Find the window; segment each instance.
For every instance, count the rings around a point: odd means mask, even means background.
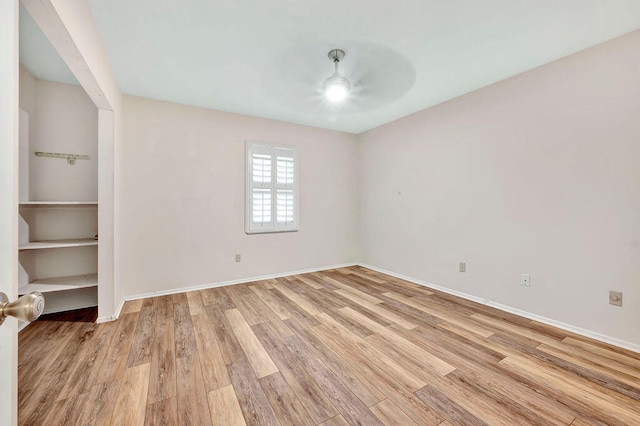
[[[297,152],[296,147],[276,146],[262,143],[246,142],[246,218],[245,233],[260,233],[298,231],[298,175]]]

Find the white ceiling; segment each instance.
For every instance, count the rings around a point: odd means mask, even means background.
[[[372,0],[180,0],[88,0],[122,91],[128,94],[355,133],[361,132],[496,82],[640,28],[640,0],[407,0],[392,1]],[[21,17],[21,60],[37,77],[58,81],[69,81],[70,77],[51,56],[30,19]],[[347,54],[339,69],[354,85],[352,95],[345,104],[338,106],[327,105],[319,92],[322,82],[334,71],[326,53],[333,48],[342,48]]]

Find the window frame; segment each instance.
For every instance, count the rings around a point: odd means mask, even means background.
[[[299,167],[298,150],[296,146],[250,141],[245,141],[245,233],[249,235],[254,234],[259,234],[289,232],[297,232],[299,228]],[[269,189],[271,194],[270,205],[271,222],[258,225],[253,221],[253,197],[254,189]],[[293,222],[277,222],[278,206],[278,191],[293,191]],[[268,155],[270,159],[270,171],[271,175],[270,182],[253,182],[253,161],[254,153],[261,155]],[[293,183],[278,183],[277,177],[278,167],[278,153],[283,154],[293,159]]]

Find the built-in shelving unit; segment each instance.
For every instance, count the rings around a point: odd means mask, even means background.
[[[95,287],[98,285],[98,274],[86,274],[82,275],[65,277],[59,277],[36,280],[19,288],[19,296],[34,291],[43,293],[47,293]]]
[[[95,105],[81,86],[35,79],[26,68],[21,67],[19,129],[18,206],[19,210],[18,257],[18,287],[20,295],[35,291],[42,293],[45,299],[45,314],[97,306],[99,281],[98,260],[101,245],[98,239],[98,198],[99,114]]]
[[[18,247],[19,250],[37,250],[59,248],[79,247],[92,246],[97,246],[99,241],[94,238],[73,238],[75,239],[63,240],[41,241],[31,241],[22,245],[21,243]]]
[[[21,222],[19,250],[21,259],[21,277],[19,287],[19,295],[35,291],[43,293],[46,303],[45,312],[49,313],[96,305],[97,299],[98,276],[97,271],[97,252],[95,248],[90,252],[85,251],[98,246],[98,240],[93,236],[88,236],[97,232],[97,202],[89,201],[23,201],[19,203]]]
[[[84,201],[26,201],[19,203],[20,207],[24,207],[26,208],[30,207],[34,208],[43,207],[88,207],[97,206],[99,202],[88,201],[90,202]]]
[[[68,248],[74,247],[93,246],[97,245],[98,241],[93,238],[85,238],[81,239],[68,239],[62,240],[40,241],[35,241],[26,243],[19,246],[19,250],[34,250],[45,249]]]

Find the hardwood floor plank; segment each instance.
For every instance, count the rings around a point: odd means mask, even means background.
[[[134,300],[125,302],[120,314],[125,314],[129,313],[138,312],[142,309],[143,299],[136,299],[138,300]]]
[[[235,309],[236,307],[234,303],[227,292],[225,287],[218,287],[212,289],[214,293],[219,306],[220,306],[223,311],[229,310],[231,309]]]
[[[119,392],[120,382],[107,382],[94,385],[89,391],[85,400],[83,410],[75,424],[82,425],[106,425],[111,423],[111,421]]]
[[[420,347],[405,339],[393,331],[385,328],[377,333],[365,339],[371,342],[376,342],[380,343],[381,339],[385,341],[397,352],[409,358],[412,358],[415,363],[420,366],[431,370],[443,376],[444,376],[455,370],[455,367],[434,355],[430,352]]]
[[[524,376],[552,393],[562,402],[573,407],[587,418],[591,417],[601,419],[611,424],[640,424],[640,408],[635,402],[628,408],[622,408],[628,404],[613,395],[603,390],[594,389],[589,383],[585,383],[577,377],[572,377],[556,370],[550,371],[541,366],[539,362],[519,357],[510,356],[500,361],[499,365],[513,374]]]
[[[197,352],[197,347],[188,302],[174,303],[174,317],[173,315],[174,325],[175,353],[176,358],[189,357]]]
[[[336,408],[318,385],[308,373],[304,367],[297,362],[295,358],[291,353],[270,329],[265,323],[254,326],[255,332],[272,359],[278,367],[283,377],[298,397],[312,419],[315,423],[319,423],[338,414],[338,412]]]
[[[340,412],[348,423],[355,425],[380,425],[382,424],[369,410],[333,373],[297,336],[292,336],[284,340],[285,345],[289,350],[297,359],[299,363],[303,363],[307,372],[329,398],[333,404]]]
[[[349,425],[346,421],[342,415],[338,415],[334,417],[333,417],[318,425],[319,426],[349,426]]]
[[[172,426],[178,424],[177,403],[177,397],[174,396],[170,398],[161,400],[147,405],[145,419],[145,426]]]
[[[108,327],[113,330],[114,334],[106,351],[107,352],[100,368],[94,370],[91,379],[91,383],[94,384],[117,381],[121,379],[125,369],[130,350],[135,328],[138,321],[139,312],[133,312],[133,313],[122,315],[115,324],[115,331],[112,324]]]
[[[172,319],[174,315],[174,304],[172,295],[166,295],[154,297],[154,309],[155,307],[157,317],[163,319]]]
[[[237,396],[238,401],[247,425],[264,426],[279,426],[279,422],[263,390],[255,376],[251,367],[247,360],[232,363],[228,367],[230,377]]]
[[[623,383],[619,380],[620,374],[616,373],[607,375],[594,369],[588,369],[576,363],[568,361],[562,358],[537,349],[540,345],[533,348],[523,345],[517,345],[518,351],[510,356],[520,357],[524,355],[533,360],[543,363],[549,371],[560,371],[580,377],[581,381],[585,381],[589,386],[593,385],[599,389],[604,388],[614,392],[622,397],[627,397],[637,401],[640,400],[640,389],[636,386]],[[507,341],[507,339],[498,335],[494,335],[490,340],[497,340],[501,342]]]
[[[385,330],[384,326],[372,320],[358,312],[354,310],[349,307],[346,307],[339,310],[346,316],[361,324],[369,330],[371,334],[381,331]]]
[[[479,352],[475,343],[448,337],[445,333],[432,332],[419,335],[415,333],[419,329],[408,331],[398,326],[393,326],[394,331],[421,347],[425,348],[440,357],[449,360],[465,373],[466,382],[475,384],[488,392],[494,393],[493,397],[507,406],[513,401],[535,414],[535,419],[546,419],[547,424],[569,424],[575,416],[575,413],[563,405],[558,403],[553,399],[545,396],[509,376],[505,377],[496,365],[503,357],[499,356],[486,358]]]
[[[290,426],[307,425],[311,426],[315,425],[304,407],[296,395],[285,380],[280,372],[268,376],[262,377],[259,381],[278,419],[283,426],[287,425]]]
[[[629,351],[618,348],[610,348],[602,347],[594,342],[589,342],[571,337],[567,337],[562,340],[562,343],[583,349],[593,354],[607,359],[611,359],[623,364],[639,369],[640,369],[640,354],[636,354]]]
[[[227,293],[232,300],[237,309],[238,309],[249,325],[253,325],[265,322],[265,320],[258,310],[256,304],[259,299],[252,291],[244,292],[240,290],[240,286],[235,285],[227,287],[226,288]]]
[[[314,272],[307,274],[308,275],[317,282],[321,284],[328,290],[336,290],[340,288],[341,287],[336,286],[328,281],[324,279],[324,275],[319,272]]]
[[[436,316],[431,315],[414,308],[406,305],[396,300],[380,295],[384,302],[378,306],[380,306],[418,326],[436,326],[443,321],[442,319]]]
[[[361,299],[373,304],[378,304],[384,301],[364,291],[362,291],[357,287],[364,288],[361,286],[357,286],[346,284],[343,282],[330,276],[325,276],[324,279],[330,282],[341,289],[356,296]]]
[[[289,289],[295,293],[300,294],[304,294],[309,287],[303,283],[292,276],[287,276],[285,277],[280,277],[275,279],[276,284],[279,284]]]
[[[205,306],[218,303],[214,292],[212,288],[207,288],[205,289],[199,290],[201,298],[202,298],[203,304]]]
[[[433,412],[431,408],[414,396],[413,391],[414,385],[402,383],[403,376],[395,374],[380,363],[368,362],[371,358],[361,352],[353,350],[353,344],[341,338],[323,325],[313,327],[313,332],[328,346],[341,355],[348,361],[351,367],[369,380],[417,423],[423,425],[438,425],[443,419]]]
[[[437,348],[440,342],[443,341],[452,347],[457,348],[450,351],[459,351],[458,355],[466,359],[476,359],[482,362],[494,364],[510,354],[513,350],[490,339],[482,337],[465,329],[446,322],[442,322],[434,327],[429,327],[421,326],[415,329],[408,331],[396,325],[388,327],[397,333],[410,340],[424,343],[429,350],[435,346]],[[414,342],[420,346],[420,343]]]
[[[603,377],[607,376],[615,378],[616,380],[629,386],[637,389],[637,394],[628,395],[639,401],[640,401],[640,370],[637,371],[631,368],[619,366],[630,374],[621,372],[614,368],[610,368],[616,366],[612,360],[611,367],[605,367],[594,361],[594,357],[587,359],[576,355],[575,351],[569,353],[570,349],[565,350],[544,344],[540,344],[536,349],[552,356],[559,358],[590,371],[599,374]]]
[[[253,304],[256,311],[264,321],[262,322],[268,323],[271,329],[282,339],[294,334],[274,311],[257,296],[253,292],[247,297]]]
[[[218,343],[221,353],[226,365],[246,359],[244,352],[230,326],[227,319],[219,305],[216,304],[210,305],[205,308],[206,312],[214,331],[216,340]]]
[[[246,423],[233,386],[231,384],[211,391],[208,395],[209,406],[211,414],[211,418],[213,426],[244,426]]]
[[[304,275],[295,275],[295,278],[311,287],[311,288],[319,290],[320,289],[324,289],[325,287],[321,284],[314,280],[311,276],[306,275],[302,274]]]
[[[361,338],[365,338],[369,336],[373,333],[370,328],[366,327],[362,322],[356,320],[353,316],[349,316],[348,314],[341,310],[332,310],[328,309],[323,313],[330,315],[334,320],[354,334]]]
[[[87,392],[93,383],[92,380],[102,366],[113,336],[112,329],[117,325],[110,323],[102,325],[96,325],[94,333],[86,343],[81,351],[77,356],[78,361],[69,374],[69,379],[64,387],[57,396],[57,400],[62,400]]]
[[[398,425],[411,426],[419,426],[409,417],[396,406],[392,401],[386,399],[371,407],[371,410],[378,419],[386,426],[394,426]]]
[[[33,392],[22,394],[22,401],[18,404],[19,416],[19,422],[22,424],[42,424],[53,407],[57,397],[67,384],[69,380],[69,374],[73,369],[75,365],[77,354],[81,352],[86,342],[90,340],[91,336],[95,333],[96,325],[92,323],[74,323],[71,329],[72,337],[42,377],[38,386],[32,388]]]
[[[194,325],[198,350],[205,389],[208,392],[228,385],[231,383],[225,363],[222,354],[215,336],[214,328],[210,321],[209,317],[202,315],[192,316],[192,321]]]
[[[476,313],[476,314],[471,315],[471,318],[479,320],[481,322],[500,329],[508,333],[527,338],[539,343],[548,343],[550,346],[559,341],[544,334],[522,326],[508,322],[504,320],[490,317],[483,314]]]
[[[459,316],[450,310],[446,311],[439,309],[434,306],[430,306],[425,302],[421,302],[420,299],[405,297],[393,292],[388,292],[383,295],[393,299],[394,299],[408,306],[410,306],[425,313],[439,318],[452,324],[459,326],[483,337],[490,337],[494,332],[485,328],[471,324],[461,316]]]
[[[189,310],[191,315],[198,315],[204,313],[204,304],[201,296],[201,292],[198,290],[186,292],[187,302],[188,300]]]
[[[141,309],[129,355],[126,366],[128,368],[139,365],[150,363],[151,357],[152,340],[154,335],[156,311],[154,308],[155,298],[143,299],[143,305]]]
[[[426,383],[398,364],[388,356],[364,340],[349,331],[326,314],[320,314],[316,316],[323,324],[329,330],[342,339],[361,353],[365,359],[377,359],[383,362],[388,369],[393,372],[392,374],[396,376],[400,382],[407,387],[410,391],[414,391],[423,387]]]
[[[505,396],[498,392],[494,392],[474,379],[478,377],[460,370],[457,370],[446,377],[454,390],[460,394],[467,395],[474,395],[473,403],[466,405],[474,408],[470,409],[483,413],[477,416],[482,418],[488,423],[494,421],[499,423],[514,424],[527,424],[541,426],[545,426],[549,424],[549,419],[542,415],[539,410],[531,410],[523,404],[517,402],[510,398]],[[457,394],[450,391],[452,395]]]
[[[490,426],[461,406],[454,400],[451,399],[435,387],[427,385],[414,394],[430,406],[435,408],[443,417],[454,424],[459,424],[477,426]]]
[[[224,312],[234,333],[257,377],[258,378],[264,377],[279,371],[278,369],[238,309],[235,309]]]
[[[562,342],[554,346],[554,349],[561,351],[566,354],[570,354],[578,357],[584,360],[590,361],[600,366],[617,372],[640,379],[640,361],[636,367],[634,360],[623,356],[609,356],[612,352],[608,350],[599,348],[597,346],[591,345],[569,338],[565,338]],[[573,345],[571,342],[577,342]]]
[[[186,293],[178,293],[171,295],[174,304],[181,303],[188,303],[188,299],[187,298]]]
[[[31,324],[19,333],[19,344],[18,353],[20,354],[18,366],[18,378],[22,391],[39,386],[42,378],[45,373],[74,336],[73,329],[73,323],[62,321],[47,320],[35,322]]]
[[[176,363],[174,333],[174,317],[163,314],[166,310],[171,309],[172,313],[173,305],[170,299],[166,298],[158,302],[165,307],[158,315],[154,332],[154,338],[151,347],[151,370],[147,403],[152,404],[173,397],[177,395],[176,374]]]
[[[352,268],[348,268],[348,270],[342,270],[342,272],[348,273],[368,279],[376,283],[383,283],[387,281],[390,277],[374,271],[364,268],[354,267]]]
[[[270,279],[265,280],[257,281],[258,285],[259,285],[262,287],[263,287],[268,290],[273,288],[273,284],[272,284],[274,280]]]
[[[74,423],[81,413],[87,394],[78,394],[65,400],[57,400],[52,406],[47,417],[44,420],[43,424],[54,426],[65,426]]]
[[[286,323],[294,332],[333,372],[366,406],[370,406],[387,398],[381,391],[362,374],[351,367],[351,365],[348,361],[326,345],[309,329],[302,324],[293,319],[289,319]]]
[[[150,364],[144,364],[132,367],[126,369],[121,383],[113,412],[112,420],[113,424],[123,424],[138,425],[143,424],[146,412],[146,403],[148,386],[149,380]]]
[[[424,287],[418,286],[420,288],[415,288],[411,286],[398,285],[387,281],[379,282],[372,281],[371,279],[358,275],[350,273],[346,273],[348,280],[370,291],[373,291],[380,295],[390,291],[407,297],[412,297],[417,295],[426,296],[433,294]]]
[[[288,298],[275,287],[269,291],[271,296],[287,309],[291,314],[294,317],[305,324],[309,326],[313,326],[319,324],[313,315],[308,312],[294,302]]]
[[[570,425],[571,426],[599,426],[604,425],[606,424],[597,421],[593,421],[585,419],[576,418]]]
[[[335,292],[345,297],[350,299],[356,303],[362,306],[366,309],[379,315],[387,319],[392,322],[402,326],[405,328],[410,329],[417,327],[417,325],[394,313],[386,309],[378,304],[373,304],[355,295],[344,290],[336,290]]]
[[[273,285],[276,290],[289,299],[299,307],[311,315],[315,315],[321,312],[309,301],[309,300],[299,294],[294,292],[290,289],[279,282]]]
[[[281,304],[275,299],[272,296],[267,289],[257,285],[250,287],[253,292],[259,297],[261,301],[265,304],[277,315],[280,320],[285,320],[291,318],[291,313]]]
[[[178,424],[193,425],[211,425],[211,415],[209,409],[207,395],[204,386],[198,353],[192,355],[176,359],[177,403],[177,410]]]
[[[317,290],[310,288],[305,293],[305,297],[318,306],[320,310],[324,312],[331,311],[336,311],[345,307],[355,305],[354,303],[343,297],[331,291]]]

